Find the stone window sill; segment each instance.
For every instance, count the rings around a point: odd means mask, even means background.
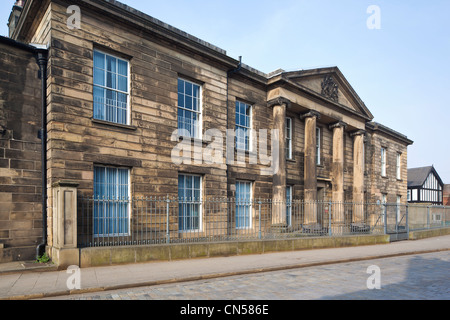
[[[125,129],[132,130],[137,130],[137,128],[136,126],[121,124],[116,123],[102,120],[92,118],[92,123],[97,124],[113,127]]]

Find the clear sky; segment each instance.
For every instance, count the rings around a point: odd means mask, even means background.
[[[167,0],[163,1],[141,0],[121,0],[126,4],[186,32],[226,50],[228,55],[237,59],[242,55],[244,63],[264,72],[270,72],[280,68],[287,71],[332,66],[338,66],[378,122],[407,136],[415,142],[408,150],[408,168],[434,165],[445,184],[450,184],[450,64],[450,0],[419,1],[415,0],[269,0],[230,0],[226,1],[204,0]],[[14,0],[2,0],[0,16],[0,34],[7,35],[7,20]],[[374,14],[366,12],[371,5],[376,5],[380,10],[380,29],[369,29],[366,22]]]

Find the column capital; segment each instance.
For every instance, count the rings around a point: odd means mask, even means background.
[[[351,137],[359,136],[361,135],[365,136],[366,132],[365,130],[359,130],[355,131],[351,133],[350,134]]]
[[[270,108],[278,105],[279,106],[284,105],[287,107],[285,108],[290,108],[292,103],[291,102],[289,99],[283,97],[279,97],[274,99],[273,99],[267,102],[268,107]]]
[[[321,116],[319,112],[312,110],[308,111],[310,112],[300,115],[300,119],[303,120],[306,118],[317,117],[315,118],[320,119]]]
[[[348,125],[346,125],[348,124],[342,121],[337,121],[339,122],[334,123],[330,125],[329,124],[329,129],[331,130],[337,128],[342,128],[346,129]]]
[[[65,180],[61,180],[52,184],[52,187],[59,187],[74,188],[78,188],[79,184],[79,183],[71,181]]]

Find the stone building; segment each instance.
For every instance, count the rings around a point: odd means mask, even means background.
[[[38,137],[38,133],[41,127],[41,82],[38,78],[39,69],[38,60],[38,50],[34,47],[22,44],[7,38],[0,38],[0,183],[0,261],[8,261],[14,259],[23,259],[34,255],[37,247],[42,241],[43,236],[42,201],[42,179],[41,142]]]
[[[39,236],[44,222],[48,228],[47,246],[54,246],[55,191],[62,183],[76,185],[78,194],[124,197],[155,196],[215,198],[257,198],[284,201],[289,198],[313,201],[353,202],[357,203],[383,201],[406,203],[407,177],[407,147],[413,142],[405,136],[373,121],[374,117],[337,67],[287,72],[280,70],[267,74],[254,69],[227,55],[226,51],[116,1],[90,0],[27,0],[21,12],[20,18],[11,25],[10,35],[14,43],[2,39],[1,115],[8,111],[8,104],[17,104],[14,110],[24,109],[27,104],[16,98],[24,92],[34,100],[30,121],[23,112],[12,121],[3,120],[4,132],[18,131],[20,143],[13,142],[11,135],[1,136],[0,158],[2,177],[6,183],[1,186],[0,199],[9,206],[0,208],[0,244],[9,247],[20,247],[12,220],[17,209],[13,201],[29,201],[35,216],[28,211],[22,215],[24,232],[35,233],[35,244],[40,242]],[[37,136],[40,114],[38,69],[30,53],[16,47],[18,43],[44,45],[48,50],[46,105],[46,164],[47,208],[40,208],[39,143]],[[215,161],[173,161],[174,148],[188,139],[205,151],[214,141],[226,151],[216,154]],[[264,135],[262,130],[268,130],[268,152],[278,143],[279,157],[274,161],[261,161],[264,147],[259,143]],[[23,61],[9,59],[8,52],[20,51]],[[16,76],[19,85],[4,77],[4,69]],[[223,139],[209,139],[207,132],[222,133]],[[225,139],[227,130],[234,130],[233,139]],[[283,211],[278,222],[286,224],[286,215]],[[45,220],[39,220],[37,213],[45,210]],[[17,157],[21,158],[20,168],[13,168]],[[28,127],[20,124],[31,121],[34,126]],[[12,255],[9,259],[19,259],[25,256]],[[192,158],[191,154],[183,153],[182,158]],[[273,164],[278,170],[270,171]]]

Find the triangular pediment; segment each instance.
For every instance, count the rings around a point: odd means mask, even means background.
[[[344,108],[349,109],[370,119],[374,119],[371,113],[336,66],[332,68],[325,68],[284,73],[284,77],[294,84],[313,92],[318,96],[328,101],[339,105]]]

